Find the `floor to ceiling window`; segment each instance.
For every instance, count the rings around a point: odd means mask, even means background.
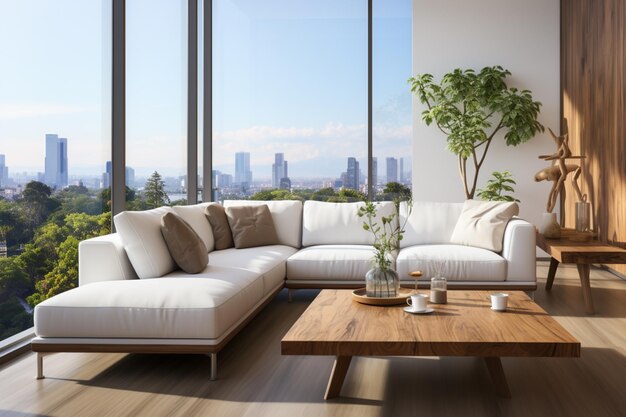
[[[411,70],[411,0],[373,0],[372,25],[368,27],[368,1],[212,0],[198,0],[198,34],[196,43],[188,43],[188,0],[125,0],[125,96],[125,123],[124,154],[112,156],[112,122],[119,129],[112,107],[112,64],[112,0],[81,2],[69,0],[26,0],[0,3],[0,49],[4,55],[0,73],[0,340],[32,325],[32,306],[49,297],[77,285],[77,242],[110,231],[111,188],[114,165],[125,166],[127,209],[143,209],[166,204],[184,204],[187,200],[187,157],[195,155],[187,145],[188,48],[198,47],[198,98],[197,148],[198,188],[212,184],[212,195],[199,195],[199,199],[253,198],[262,199],[292,198],[337,201],[390,198],[411,192],[410,139],[411,99],[406,82]],[[211,45],[212,77],[203,80],[204,6],[212,3]],[[368,121],[372,121],[373,159],[368,158]],[[210,91],[212,111],[205,113],[203,92]],[[368,59],[372,59],[372,89],[368,91]],[[372,55],[368,55],[368,31],[373,34]],[[372,113],[367,113],[369,97],[373,99]],[[213,134],[202,137],[211,123]],[[374,194],[366,195],[371,182]]]
[[[186,140],[187,0],[126,0],[126,159],[127,209],[136,210],[157,207],[166,204],[184,204],[186,200]]]
[[[322,189],[327,193],[344,189],[344,197],[362,198],[367,189],[367,7],[367,0],[332,1],[254,0],[213,0],[213,177],[214,197],[219,200],[237,198],[270,198],[295,193],[306,198]]]
[[[372,47],[373,73],[373,89],[372,93],[373,103],[373,161],[374,174],[372,180],[376,198],[388,199],[410,195],[412,183],[412,165],[411,161],[412,149],[412,99],[407,80],[411,76],[412,58],[411,42],[412,14],[412,0],[373,0],[373,43]]]
[[[107,163],[110,159],[110,76],[111,0],[97,0],[81,2],[72,0],[23,0],[0,2],[0,49],[3,58],[0,67],[0,341],[32,326],[32,307],[47,298],[77,285],[77,248],[79,240],[110,232],[110,180],[107,174]]]

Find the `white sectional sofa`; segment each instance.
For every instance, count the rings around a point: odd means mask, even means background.
[[[335,203],[288,201],[226,201],[223,206],[268,204],[280,244],[240,249],[214,250],[214,235],[203,211],[210,203],[119,214],[115,219],[118,230],[125,229],[123,238],[117,233],[82,241],[79,247],[79,287],[51,298],[36,306],[34,316],[36,337],[31,346],[38,354],[38,377],[43,378],[43,354],[53,352],[85,352],[201,353],[211,355],[211,379],[216,377],[216,354],[240,330],[283,288],[355,288],[364,286],[364,275],[371,267],[373,236],[362,228],[362,220],[356,214],[361,203]],[[535,262],[535,227],[518,218],[509,221],[504,233],[502,252],[498,253],[474,247],[450,244],[452,232],[464,204],[415,202],[410,216],[405,203],[400,206],[399,221],[406,224],[406,234],[392,263],[406,286],[413,285],[407,273],[418,269],[424,272],[422,286],[426,286],[438,263],[445,261],[443,273],[448,279],[450,288],[519,289],[534,291],[536,287]],[[201,273],[192,275],[176,270],[160,231],[160,217],[172,210],[188,222],[208,248],[209,264]],[[396,210],[392,202],[379,204],[379,215],[389,215]]]

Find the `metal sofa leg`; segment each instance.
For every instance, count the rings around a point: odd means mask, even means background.
[[[43,368],[43,353],[39,352],[36,353],[37,370],[37,374],[36,379],[44,379]]]
[[[217,378],[217,353],[211,353],[210,356],[211,360],[210,379],[211,381],[215,381]]]
[[[288,303],[291,303],[292,301],[292,293],[293,291],[290,287],[288,290]]]

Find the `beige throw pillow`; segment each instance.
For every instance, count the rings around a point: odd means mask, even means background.
[[[177,265],[184,271],[191,274],[199,273],[204,270],[208,263],[207,248],[203,241],[188,223],[179,216],[174,213],[166,213],[161,220],[161,231],[170,253]]]
[[[267,205],[259,205],[255,206],[239,206],[227,207],[225,211],[230,225],[235,246],[237,249],[244,248],[278,244],[278,238],[272,216]]]
[[[233,239],[230,226],[223,206],[219,205],[210,205],[205,208],[205,213],[211,225],[214,237],[216,251],[233,247]]]
[[[484,201],[468,200],[463,204],[463,209],[454,229],[451,239],[451,243],[477,247],[497,252],[502,250],[504,231],[508,222],[511,218],[519,213],[519,208],[517,204],[513,202],[492,202]]]

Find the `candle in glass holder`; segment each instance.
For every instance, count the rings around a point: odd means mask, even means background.
[[[439,276],[431,278],[430,302],[436,304],[447,304],[447,282],[446,278]]]
[[[588,232],[590,225],[590,203],[585,201],[576,202],[575,209],[575,216],[576,214],[575,220],[576,230],[580,232]]]

